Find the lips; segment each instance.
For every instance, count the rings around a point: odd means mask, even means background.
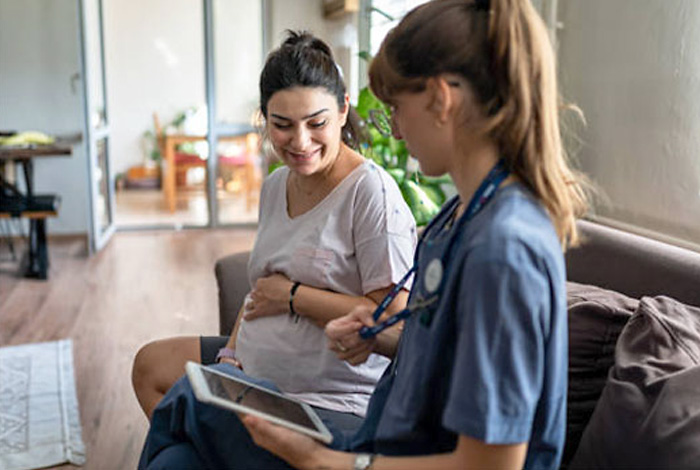
[[[285,151],[286,154],[291,160],[299,162],[307,162],[311,160],[320,153],[321,149],[317,149],[309,152],[299,152]]]

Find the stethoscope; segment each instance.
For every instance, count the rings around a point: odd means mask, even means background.
[[[442,257],[432,259],[427,266],[424,281],[425,289],[431,294],[429,298],[416,301],[411,305],[385,320],[371,327],[365,326],[360,329],[359,334],[361,338],[366,339],[372,338],[382,331],[411,316],[414,311],[424,308],[437,301],[439,297],[439,289],[442,285],[444,260],[451,254],[455,242],[458,237],[452,236],[448,243],[447,249],[443,251]],[[489,172],[472,197],[464,213],[454,224],[454,233],[459,233],[466,224],[492,199],[501,183],[509,176],[509,170],[505,167],[505,162],[502,158]],[[403,277],[384,298],[373,313],[373,318],[376,323],[386,309],[417,270],[420,248],[425,240],[429,240],[429,236],[438,222],[437,217],[429,223],[420,239],[417,247],[413,265]],[[456,196],[451,203],[451,212],[455,211],[459,202]],[[422,316],[421,320],[426,323],[430,323],[430,318]]]

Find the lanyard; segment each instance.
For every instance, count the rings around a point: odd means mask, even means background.
[[[505,166],[505,162],[502,158],[489,172],[472,197],[464,213],[455,224],[454,233],[458,233],[493,197],[501,183],[508,177],[509,171]],[[368,339],[375,336],[380,332],[409,317],[414,310],[425,307],[437,301],[438,297],[436,294],[429,299],[419,301],[394,315],[386,320],[371,327],[363,326],[358,333],[362,339]],[[407,282],[410,276],[417,271],[417,258],[420,246],[434,228],[437,221],[433,219],[427,226],[416,250],[416,261],[406,274],[392,289],[377,307],[373,314],[373,318],[376,322]],[[449,255],[457,238],[452,236],[442,257]],[[454,211],[457,207],[458,198],[454,199]]]

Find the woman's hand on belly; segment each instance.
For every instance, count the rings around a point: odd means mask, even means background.
[[[293,284],[287,277],[281,274],[275,274],[265,277],[259,278],[250,294],[250,299],[246,305],[244,316],[244,320],[250,321],[257,318],[284,314],[289,311],[289,297],[291,288]]]

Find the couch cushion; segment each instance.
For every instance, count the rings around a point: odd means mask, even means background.
[[[614,354],[616,342],[624,326],[637,308],[638,300],[630,298],[619,293],[594,286],[568,282],[567,287],[567,297],[569,317],[569,376],[566,443],[561,466],[566,467],[576,450],[582,435],[605,385],[610,367],[614,364]]]
[[[617,343],[615,364],[593,415],[569,468],[697,468],[700,456],[700,309],[688,306],[667,297],[644,297],[635,313],[625,327]]]

